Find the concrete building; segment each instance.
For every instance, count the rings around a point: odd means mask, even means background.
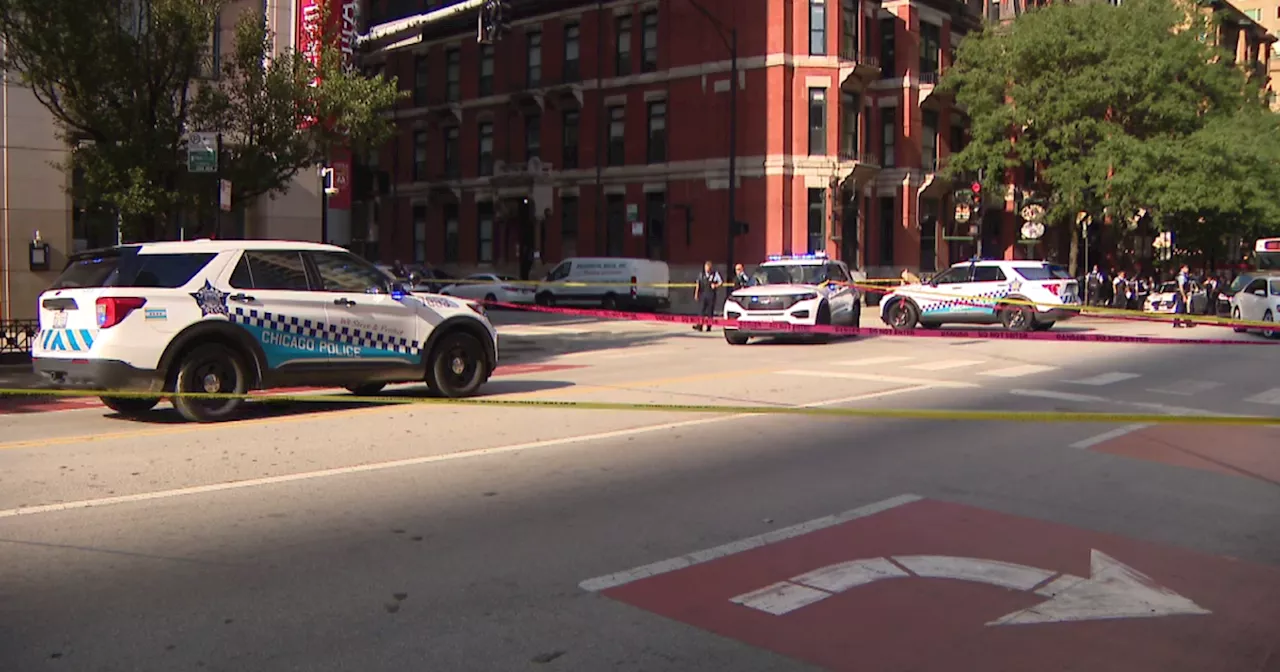
[[[822,251],[880,275],[900,272],[900,266],[928,269],[966,251],[947,243],[948,189],[937,173],[953,146],[964,141],[965,120],[934,86],[963,34],[979,25],[981,5],[942,0],[703,0],[596,1],[530,0],[512,4],[511,32],[494,45],[478,45],[473,14],[425,26],[421,42],[365,60],[366,67],[397,77],[410,95],[394,113],[401,131],[396,142],[355,171],[357,188],[353,232],[369,241],[364,251],[385,261],[429,262],[464,271],[482,267],[515,272],[522,250],[534,249],[544,266],[573,255],[637,256],[668,260],[675,275],[693,273],[707,258],[724,267],[729,247],[729,87],[738,86],[736,212],[748,229],[734,240],[734,259],[753,265],[768,254]],[[416,13],[423,8],[373,0],[367,16],[371,25]],[[729,30],[737,28],[739,81],[730,83]]]
[[[0,244],[0,321],[30,319],[36,316],[36,297],[54,280],[70,253],[116,243],[116,226],[112,215],[95,214],[75,193],[77,176],[57,167],[68,159],[68,147],[60,140],[52,116],[12,72],[0,84]],[[223,237],[285,238],[315,240],[319,238],[321,216],[318,175],[311,171],[298,177],[289,193],[274,199],[265,198],[224,218],[220,228]],[[265,11],[276,51],[295,46],[298,9],[296,0],[236,0],[224,10],[216,38],[210,40],[210,49],[217,55],[233,43],[235,23],[243,12]],[[28,251],[37,231],[41,241],[51,246],[50,271],[30,271]],[[344,213],[333,213],[332,219],[341,223]]]

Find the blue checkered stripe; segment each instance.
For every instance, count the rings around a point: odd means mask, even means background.
[[[421,345],[419,341],[386,334],[337,325],[264,311],[236,307],[231,312],[231,321],[238,324],[294,334],[315,339],[332,341],[343,344],[394,352],[399,354],[416,355],[421,352]]]
[[[989,310],[994,311],[996,302],[1008,296],[1008,290],[999,290],[990,292],[944,300],[933,300],[925,297],[921,302],[921,309],[923,313],[966,311],[978,311]]]

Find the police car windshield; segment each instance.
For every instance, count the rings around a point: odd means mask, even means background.
[[[820,264],[792,264],[790,265],[780,265],[762,266],[757,268],[753,276],[754,285],[776,285],[797,284],[816,285],[826,280],[824,266]]]
[[[1019,266],[1015,268],[1016,272],[1025,279],[1029,281],[1040,281],[1056,279],[1068,280],[1073,278],[1065,267],[1058,265],[1050,264],[1046,264],[1042,266],[1026,267]]]

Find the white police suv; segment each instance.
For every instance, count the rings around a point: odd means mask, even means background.
[[[167,393],[243,393],[256,389],[296,386],[340,386],[362,395],[374,394],[390,383],[425,381],[432,389],[448,397],[472,396],[489,378],[497,363],[497,333],[477,303],[429,294],[410,293],[374,265],[340,247],[305,242],[200,240],[118,246],[74,255],[56,283],[39,297],[41,330],[33,347],[34,368],[56,387],[128,391],[129,396],[102,396],[107,407],[126,415],[145,414]],[[187,420],[207,422],[231,418],[243,400],[175,396],[174,406]]]
[[[863,296],[851,283],[856,280],[847,265],[840,261],[829,259],[823,254],[793,256],[771,256],[755,270],[751,277],[752,285],[731,292],[725,303],[723,313],[725,319],[738,321],[736,327],[725,327],[725,339],[732,345],[746,344],[752,336],[769,336],[783,333],[765,324],[753,331],[752,324],[767,323],[797,325],[841,325],[859,327]],[[828,334],[813,334],[813,340],[824,341],[830,339]]]
[[[946,323],[977,324],[1001,324],[1011,331],[1048,330],[1054,323],[1077,316],[1082,306],[1077,283],[1063,266],[1040,261],[974,260],[956,264],[923,283],[898,286],[881,301],[881,319],[893,329],[934,328]]]

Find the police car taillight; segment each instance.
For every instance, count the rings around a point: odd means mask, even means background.
[[[132,312],[143,307],[146,302],[146,298],[132,297],[103,297],[96,300],[97,325],[102,329],[110,328],[120,323]]]

